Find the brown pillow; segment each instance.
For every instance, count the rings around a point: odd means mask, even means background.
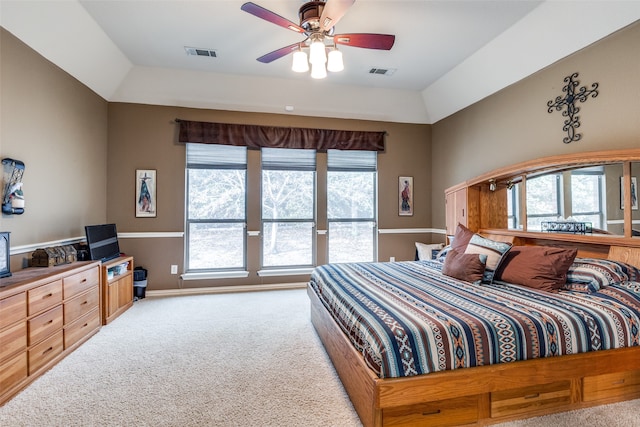
[[[555,291],[561,288],[566,282],[568,269],[572,265],[577,253],[577,249],[564,249],[551,247],[533,246],[514,246],[507,254],[496,275],[495,279],[546,291]]]
[[[453,249],[460,253],[464,253],[467,246],[470,240],[475,233],[470,230],[463,225],[458,223],[455,234],[453,240],[450,244],[452,249]]]
[[[445,259],[442,270],[442,274],[472,283],[481,283],[485,269],[485,264],[482,260],[483,255],[461,253],[451,248]],[[483,259],[487,259],[485,255]]]

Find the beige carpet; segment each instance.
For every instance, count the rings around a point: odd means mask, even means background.
[[[129,310],[0,409],[0,426],[300,426],[360,426],[359,421],[309,320],[309,305],[305,290],[293,290],[215,295],[189,296],[140,300]],[[511,426],[640,426],[640,400],[507,424]]]

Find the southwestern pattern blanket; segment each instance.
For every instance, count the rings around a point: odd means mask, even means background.
[[[566,291],[551,293],[521,286],[498,282],[491,285],[474,285],[441,274],[442,263],[434,261],[409,261],[411,262],[331,264],[315,268],[310,283],[324,305],[373,371],[381,378],[413,376],[432,372],[544,357],[548,357],[640,345],[640,282],[623,282],[608,286],[593,293]]]

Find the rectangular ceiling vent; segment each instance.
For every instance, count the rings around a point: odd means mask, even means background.
[[[184,47],[187,54],[189,55],[198,56],[202,56],[216,58],[217,54],[215,50],[211,49],[200,48],[188,47]]]
[[[383,68],[373,67],[369,70],[369,74],[372,74],[389,76],[393,75],[395,73],[396,69],[391,68],[387,69]]]

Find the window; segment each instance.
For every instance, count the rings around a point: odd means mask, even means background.
[[[507,199],[508,221],[508,229],[521,229],[520,200],[520,183],[514,183],[511,187],[507,189]]]
[[[372,151],[336,150],[328,150],[327,193],[328,245],[328,262],[333,263],[342,262],[375,261],[377,257],[376,250],[377,246],[376,239],[377,228],[376,223],[376,207],[377,153]]]
[[[561,174],[549,174],[527,180],[526,183],[527,225],[527,230],[541,230],[541,221],[557,221],[559,217],[563,217],[562,212],[561,181]]]
[[[246,244],[246,184],[247,152],[246,147],[188,143],[186,152],[187,164],[186,259],[186,271],[227,270],[246,270],[245,248]]]
[[[315,203],[316,150],[269,148],[262,148],[262,157],[262,267],[266,268],[314,266],[315,260],[315,214],[316,210]]]
[[[571,177],[571,187],[572,217],[578,221],[587,222],[592,222],[592,227],[602,229],[604,224],[603,201],[603,181],[604,171],[602,167],[597,167],[593,168],[585,168],[572,172]]]

